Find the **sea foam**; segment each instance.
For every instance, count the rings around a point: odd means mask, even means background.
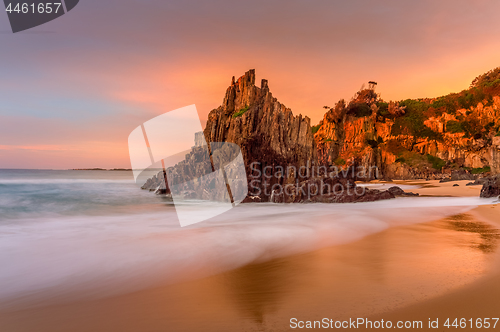
[[[126,293],[151,287],[203,277],[239,267],[247,264],[305,252],[328,246],[338,245],[358,240],[368,235],[393,227],[429,221],[468,211],[478,205],[490,204],[494,201],[468,197],[460,198],[432,198],[418,197],[367,203],[341,204],[242,204],[226,213],[203,223],[184,228],[179,227],[173,206],[165,206],[165,210],[161,212],[127,215],[88,217],[64,217],[28,219],[0,226],[0,294],[0,306],[16,306],[39,305],[77,299],[90,299]]]

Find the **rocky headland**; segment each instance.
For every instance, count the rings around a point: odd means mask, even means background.
[[[356,181],[426,179],[448,181],[467,180],[488,183],[491,190],[482,189],[493,195],[500,195],[493,188],[498,188],[498,180],[487,180],[488,176],[500,173],[500,67],[476,78],[467,90],[438,98],[396,101],[384,101],[375,90],[376,82],[370,82],[369,86],[358,91],[350,101],[340,100],[332,107],[325,106],[326,112],[319,124],[313,125],[308,117],[295,114],[272,95],[267,80],[262,80],[259,87],[255,83],[255,70],[250,70],[238,79],[233,78],[221,105],[210,112],[203,135],[196,135],[196,145],[201,146],[203,138],[208,142],[229,142],[237,144],[241,148],[248,179],[249,195],[245,201],[300,202],[346,202],[369,201],[391,198],[405,194],[396,190],[382,191],[365,190],[348,194],[349,189],[356,189]],[[145,189],[157,188],[160,175],[144,186]],[[168,192],[168,185],[162,192]],[[190,163],[187,159],[183,167]]]

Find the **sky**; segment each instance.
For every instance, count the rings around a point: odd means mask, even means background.
[[[251,68],[256,70],[257,82],[266,77],[274,96],[293,111],[310,117],[313,125],[322,119],[325,105],[332,106],[341,98],[349,99],[368,80],[378,81],[377,91],[386,100],[440,96],[466,89],[475,77],[500,65],[500,25],[498,19],[500,4],[497,0],[442,0],[438,1],[374,0],[310,0],[202,1],[180,0],[82,0],[72,11],[55,20],[35,28],[15,34],[11,32],[6,13],[0,11],[0,168],[130,168],[127,138],[135,128],[153,117],[184,106],[196,104],[203,126],[209,112],[220,105],[233,76],[239,77]]]

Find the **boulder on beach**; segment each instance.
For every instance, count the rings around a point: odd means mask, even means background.
[[[496,176],[488,178],[483,185],[480,195],[481,198],[487,198],[496,197],[500,196],[500,175],[496,175]]]
[[[409,197],[414,196],[419,196],[419,194],[418,193],[406,192],[402,189],[400,187],[394,186],[386,190],[395,196]]]

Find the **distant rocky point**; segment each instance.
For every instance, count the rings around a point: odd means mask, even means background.
[[[132,171],[132,169],[118,168],[111,169],[95,168],[84,168],[82,169],[71,169],[69,170],[80,171]]]

